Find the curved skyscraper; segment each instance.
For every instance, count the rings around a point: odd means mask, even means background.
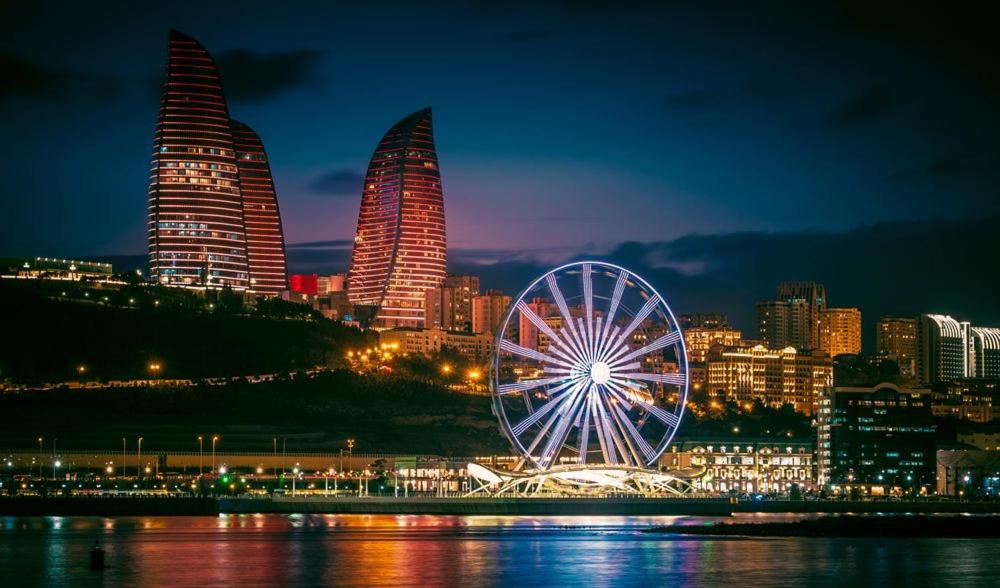
[[[423,327],[424,291],[442,285],[446,275],[446,242],[443,194],[433,136],[431,108],[427,108],[412,114],[395,124],[380,141],[373,155],[366,175],[348,280],[348,297],[353,304],[377,307],[376,326],[385,328],[401,326]]]
[[[237,159],[243,207],[250,286],[253,291],[275,294],[287,289],[287,278],[284,241],[279,209],[269,163],[263,143],[253,129],[241,122],[232,120],[231,125]]]
[[[148,231],[151,278],[162,284],[174,286],[250,288],[272,294],[284,289],[285,261],[280,219],[270,170],[261,141],[249,127],[230,119],[221,79],[211,55],[192,37],[170,30],[166,76],[155,136],[148,195]]]

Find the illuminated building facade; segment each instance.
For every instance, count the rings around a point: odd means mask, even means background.
[[[1000,379],[1000,328],[978,327],[971,327],[970,331],[969,358],[969,372],[968,376],[973,378]]]
[[[238,168],[228,109],[218,71],[210,54],[194,39],[176,31],[170,31],[167,72],[155,135],[149,193],[149,245],[151,278],[165,285],[234,287],[245,290],[249,285],[243,210]]]
[[[715,327],[692,327],[684,330],[685,346],[688,356],[688,363],[704,363],[707,359],[710,348],[715,345],[732,346],[739,345],[742,339],[741,331],[725,326],[717,326]]]
[[[472,300],[480,294],[480,282],[478,276],[466,275],[449,275],[445,278],[444,287],[452,289],[454,299],[452,324],[452,328],[456,330],[472,331]]]
[[[491,290],[483,295],[477,296],[472,299],[472,332],[480,334],[494,334],[499,329],[507,309],[511,303],[511,297],[500,292]]]
[[[949,316],[934,314],[926,314],[919,317],[917,336],[917,363],[919,380],[923,383],[930,383],[964,378],[969,374],[968,355],[969,323],[958,321]]]
[[[767,346],[771,348],[779,348],[792,347],[796,349],[810,349],[810,319],[809,306],[805,300],[792,300],[790,301],[773,301],[759,302],[756,307],[757,315],[758,337]]]
[[[861,311],[857,308],[828,308],[820,312],[820,327],[819,348],[833,357],[844,354],[860,354],[862,341],[861,324]]]
[[[772,350],[760,345],[751,347],[742,345],[733,347],[715,346],[711,348],[707,357],[706,387],[710,396],[743,404],[753,403],[756,399],[775,408],[789,403],[797,411],[809,415],[814,414],[820,391],[832,385],[833,368],[830,356],[822,351],[800,352],[790,347],[780,350]]]
[[[318,294],[319,290],[319,276],[316,274],[294,274],[289,277],[289,289],[293,292],[304,294],[313,295]]]
[[[929,390],[907,390],[890,383],[884,383],[873,387],[832,387],[822,391],[817,422],[817,453],[819,469],[819,484],[825,487],[860,486],[876,493],[889,493],[893,487],[929,492],[935,489],[936,428],[931,411],[932,398]]]
[[[424,293],[424,328],[438,328],[446,330],[457,330],[455,319],[456,294],[454,289],[449,287],[437,287],[427,289]]]
[[[876,357],[894,361],[899,365],[901,376],[913,376],[916,372],[917,340],[917,322],[915,318],[895,317],[881,317],[876,326]]]
[[[231,120],[231,125],[239,175],[239,182],[243,205],[243,213],[250,286],[253,291],[268,294],[277,294],[287,289],[287,278],[285,244],[275,188],[267,155],[262,141],[253,129],[239,121]]]
[[[166,76],[154,140],[148,195],[148,230],[150,277],[163,285],[214,288],[254,289],[258,284],[264,293],[276,293],[284,289],[285,271],[284,243],[273,182],[263,145],[251,128],[231,120],[219,73],[211,56],[195,39],[173,30],[169,34]]]
[[[451,348],[464,357],[471,359],[483,359],[489,357],[493,349],[494,340],[492,335],[449,331],[436,328],[427,329],[397,328],[381,331],[379,337],[380,343],[392,345],[401,352],[426,355],[439,352],[444,348]]]
[[[364,186],[348,280],[348,292],[351,303],[377,308],[375,327],[423,327],[425,291],[441,286],[446,276],[446,242],[443,194],[433,136],[431,110],[427,108],[410,115],[393,126],[380,141],[369,164]]]
[[[804,281],[781,282],[776,290],[776,300],[758,303],[757,312],[759,337],[771,348],[794,347],[799,350],[820,348],[820,316],[827,306],[825,287],[819,283]]]
[[[705,474],[693,480],[695,490],[708,493],[789,493],[796,484],[801,492],[816,490],[814,455],[814,445],[812,441],[752,439],[699,440],[685,439],[674,443],[660,458],[660,467],[670,470],[704,469]]]

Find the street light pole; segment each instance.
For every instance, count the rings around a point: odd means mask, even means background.
[[[140,480],[142,478],[141,457],[141,444],[144,437],[138,437],[137,458],[137,476]]]
[[[219,439],[218,435],[213,435],[212,440],[212,470],[214,474],[216,467],[216,444]]]
[[[38,457],[39,467],[39,479],[42,479],[43,474],[42,471],[42,459],[41,459],[43,451],[43,437],[38,437],[39,447],[39,453]]]
[[[124,437],[122,438],[123,446],[123,456],[121,464],[121,473],[122,477],[127,477],[126,442],[126,438]]]
[[[198,472],[199,478],[203,473],[203,436],[199,434],[198,438],[199,446],[199,474]]]

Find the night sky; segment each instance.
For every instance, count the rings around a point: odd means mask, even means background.
[[[13,1],[0,8],[0,60],[4,73],[0,95],[0,230],[0,254],[91,257],[144,254],[148,169],[169,27],[197,37],[218,60],[233,116],[258,130],[270,155],[294,271],[344,271],[367,159],[385,129],[412,111],[431,105],[444,184],[452,270],[482,273],[486,285],[515,291],[548,264],[589,255],[618,260],[650,275],[679,312],[721,310],[748,329],[754,301],[768,296],[781,278],[825,281],[832,305],[862,305],[866,327],[881,313],[949,312],[980,324],[999,323],[1000,142],[998,48],[992,13],[929,2],[885,2],[876,10],[864,2],[766,2],[751,8],[740,2],[535,2],[287,4],[180,2],[96,6]]]

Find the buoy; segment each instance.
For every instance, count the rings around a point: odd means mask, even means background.
[[[98,544],[96,540],[95,543],[90,553],[90,568],[93,572],[105,569],[105,552]]]

